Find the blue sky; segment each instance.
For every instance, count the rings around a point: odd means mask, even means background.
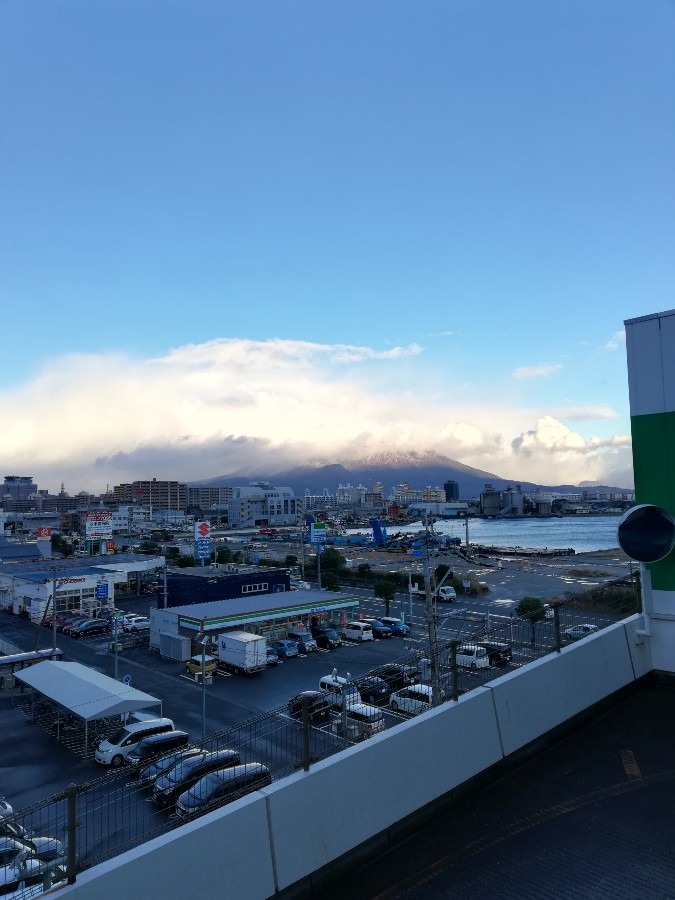
[[[1,456],[5,469],[35,475],[41,487],[83,489],[151,475],[191,479],[226,474],[256,462],[272,468],[300,460],[333,461],[408,449],[441,453],[503,477],[549,483],[597,480],[630,484],[630,433],[623,319],[673,308],[675,4],[664,0],[449,0],[428,2],[121,0],[115,2],[6,0],[0,6],[0,286],[3,363],[0,376]]]

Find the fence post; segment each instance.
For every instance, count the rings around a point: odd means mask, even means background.
[[[554,622],[554,633],[555,649],[557,653],[561,653],[562,642],[561,638],[560,615],[560,608],[558,603],[553,604]]]
[[[450,640],[450,658],[451,680],[451,699],[457,702],[459,697],[458,680],[457,650],[459,642],[456,640]]]
[[[303,740],[302,744],[303,764],[304,771],[309,771],[310,765],[310,732],[309,707],[310,697],[303,697],[301,701],[302,707],[302,734]]]
[[[71,783],[66,789],[67,811],[67,823],[66,827],[67,839],[67,861],[66,872],[68,885],[76,882],[77,851],[76,840],[77,821],[76,817],[77,807],[76,802],[78,790],[77,785]]]

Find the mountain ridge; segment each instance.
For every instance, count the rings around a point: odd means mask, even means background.
[[[312,494],[320,494],[325,490],[334,494],[340,484],[364,485],[370,490],[377,481],[382,484],[385,498],[400,481],[410,483],[413,489],[423,489],[428,486],[441,488],[446,480],[458,482],[460,498],[470,499],[478,496],[489,482],[498,491],[519,484],[523,491],[543,490],[573,493],[582,488],[574,485],[544,485],[524,480],[505,479],[496,474],[472,467],[435,452],[413,452],[384,454],[339,462],[315,461],[276,471],[242,473],[238,472],[189,483],[207,486],[237,486],[263,481],[292,488],[299,497],[307,490]],[[618,492],[625,489],[611,486],[593,485],[596,489]]]

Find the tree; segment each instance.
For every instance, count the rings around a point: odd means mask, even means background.
[[[386,616],[390,616],[390,602],[394,599],[396,592],[396,585],[391,581],[382,579],[378,579],[373,586],[375,596],[385,601]]]
[[[158,555],[161,551],[161,547],[157,542],[153,541],[143,541],[140,545],[138,552],[142,554],[151,555]]]
[[[336,572],[345,567],[345,558],[334,548],[330,547],[326,547],[323,554],[321,554],[321,566],[322,572],[332,571]]]
[[[535,629],[536,623],[545,619],[546,607],[543,601],[536,597],[525,597],[520,602],[517,608],[517,612],[520,617],[530,620],[531,630],[531,646],[534,647],[535,643]]]
[[[179,555],[176,561],[176,566],[182,568],[193,567],[197,564],[193,556],[185,555]]]
[[[322,577],[322,586],[325,590],[332,591],[340,591],[340,584],[338,576],[335,571],[328,571]]]
[[[369,578],[372,571],[371,566],[367,563],[362,563],[357,566],[357,573],[360,578]]]
[[[169,546],[166,551],[165,556],[167,560],[173,560],[177,559],[180,555],[180,550],[178,546]]]
[[[288,554],[285,558],[285,566],[289,568],[298,564],[298,557],[292,554]]]
[[[232,551],[228,548],[219,548],[216,552],[216,556],[215,561],[218,563],[222,563],[224,564],[232,562],[233,556]]]
[[[66,557],[72,555],[73,551],[72,543],[64,539],[62,535],[56,534],[51,535],[51,547],[53,551]]]

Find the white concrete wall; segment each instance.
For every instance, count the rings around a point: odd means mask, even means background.
[[[143,900],[157,896],[191,896],[195,893],[246,900],[263,900],[333,861],[560,724],[651,670],[651,640],[640,635],[642,616],[635,616],[465,695],[456,703],[448,703],[312,766],[310,772],[300,772],[78,876],[76,884],[59,891],[80,900]],[[383,774],[392,778],[392,790],[381,790]]]

